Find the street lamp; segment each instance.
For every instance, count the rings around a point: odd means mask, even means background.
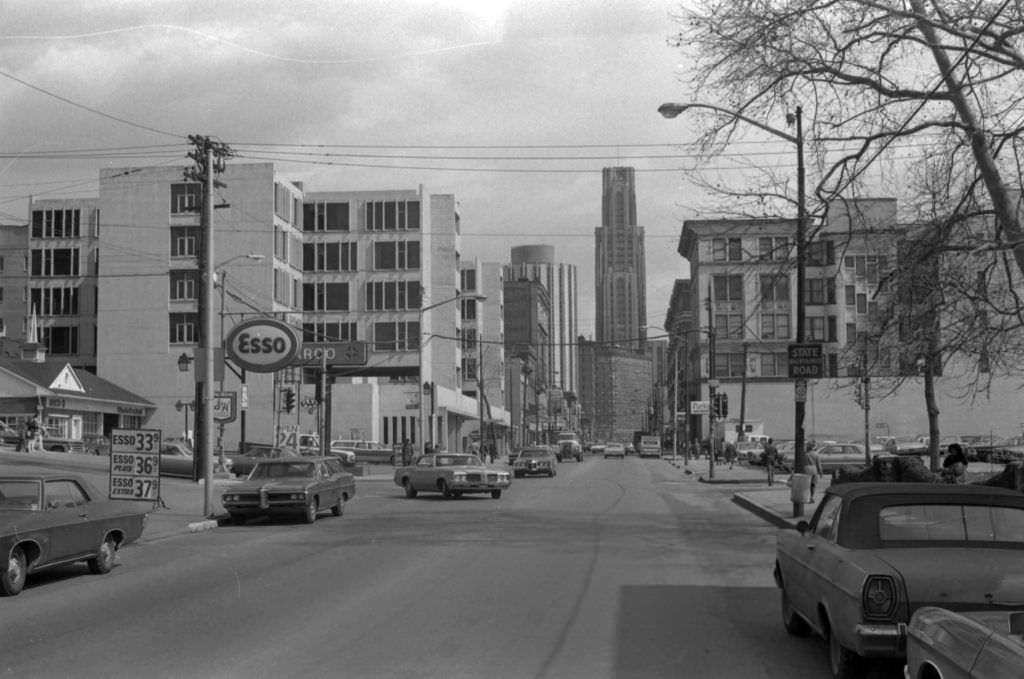
[[[459,293],[450,298],[425,306],[421,305],[418,311],[418,323],[420,338],[418,349],[418,383],[425,386],[428,382],[424,380],[424,354],[426,342],[430,339],[424,340],[424,324],[425,312],[450,303],[462,300],[472,300],[481,301],[486,300],[486,296],[478,294],[463,294]],[[419,424],[420,440],[419,445],[423,446],[426,442],[425,436],[423,399],[421,397],[419,408]],[[437,384],[431,379],[431,393],[436,394]],[[432,413],[430,430],[431,442],[433,444],[433,415]]]
[[[215,267],[217,279],[216,283],[220,289],[220,319],[219,344],[222,354],[222,364],[224,359],[225,329],[225,301],[227,270],[227,266],[233,262],[243,259],[254,261],[262,261],[266,256],[256,253],[248,253],[234,256],[222,262]],[[224,457],[223,438],[225,426],[224,422],[219,422],[218,427],[218,438],[217,442],[218,466],[220,470],[224,470]],[[244,451],[245,427],[245,411],[239,413],[242,447]],[[222,368],[218,388],[220,392],[224,392],[224,373]],[[239,377],[244,381],[244,373]]]
[[[802,108],[797,106],[794,114],[787,114],[787,122],[795,125],[796,135],[782,131],[734,111],[713,105],[701,103],[664,103],[657,109],[664,118],[673,119],[688,109],[701,108],[718,112],[749,124],[795,145],[797,153],[797,200],[796,259],[797,274],[796,307],[796,344],[803,344],[805,340],[805,310],[804,306],[806,258],[806,212],[805,171],[803,145]],[[795,468],[802,471],[806,465],[804,446],[804,430],[805,402],[801,396],[795,396],[794,411],[794,444]],[[793,501],[793,517],[803,516],[803,503]],[[797,380],[795,394],[806,394],[805,380]]]

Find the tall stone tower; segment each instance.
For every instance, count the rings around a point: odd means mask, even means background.
[[[635,170],[628,167],[603,168],[602,225],[595,229],[596,340],[599,345],[615,345],[640,351],[644,346],[646,315],[646,289],[644,228],[637,225]]]

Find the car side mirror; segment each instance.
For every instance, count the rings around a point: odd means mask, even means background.
[[[801,520],[796,524],[795,529],[802,535],[806,533],[809,530],[810,526],[809,522],[805,520]]]

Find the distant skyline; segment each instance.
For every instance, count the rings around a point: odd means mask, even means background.
[[[661,325],[675,279],[689,274],[676,249],[683,219],[701,215],[697,191],[685,176],[695,160],[686,143],[695,128],[684,121],[665,121],[655,112],[660,102],[684,98],[678,78],[680,53],[665,40],[677,30],[678,2],[655,0],[585,0],[578,2],[377,1],[268,3],[245,0],[120,3],[16,0],[5,4],[0,48],[0,222],[15,223],[26,220],[28,197],[61,198],[96,195],[100,168],[187,164],[187,134],[211,135],[232,146],[238,155],[231,163],[272,161],[284,176],[302,181],[309,191],[424,188],[427,193],[454,193],[462,220],[464,257],[506,263],[514,245],[551,244],[558,260],[577,266],[580,284],[580,333],[594,336],[594,229],[601,224],[602,167],[635,167],[638,222],[646,228],[648,326]],[[103,234],[117,244],[114,229]]]

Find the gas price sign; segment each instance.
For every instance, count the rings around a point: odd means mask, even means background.
[[[109,498],[114,499],[148,501],[158,501],[160,497],[159,478],[161,439],[161,431],[151,429],[114,429],[111,434],[110,475]]]

